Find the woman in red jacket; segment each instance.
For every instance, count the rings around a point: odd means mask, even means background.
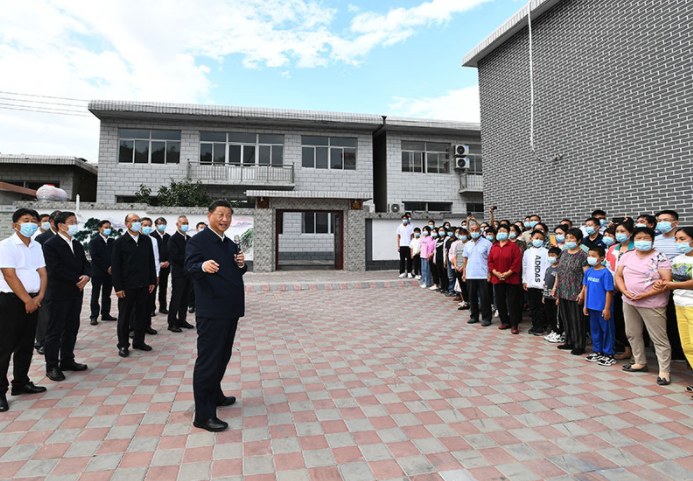
[[[488,258],[489,270],[495,293],[498,312],[502,323],[499,329],[506,329],[511,328],[514,335],[519,333],[518,325],[521,319],[523,298],[520,282],[520,273],[522,261],[522,253],[517,244],[509,241],[509,228],[505,225],[500,225],[496,236],[497,242],[491,248]]]

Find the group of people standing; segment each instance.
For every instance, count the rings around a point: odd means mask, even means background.
[[[457,227],[445,222],[438,227],[432,219],[422,227],[414,227],[410,214],[404,214],[396,233],[400,255],[400,276],[421,279],[421,288],[428,288],[460,301],[458,310],[470,310],[469,324],[491,325],[494,317],[500,318],[500,328],[518,335],[524,309],[529,311],[533,323],[528,333],[539,336],[576,356],[584,355],[590,342],[593,350],[585,359],[603,366],[612,366],[620,360],[627,361],[622,370],[628,372],[648,372],[645,344],[653,343],[659,366],[657,382],[660,386],[670,384],[670,360],[686,360],[693,367],[693,227],[680,227],[677,211],[671,210],[631,217],[618,217],[607,220],[606,212],[597,209],[577,228],[570,219],[564,219],[552,230],[536,215],[529,215],[523,221],[495,220],[492,207],[489,222],[479,222],[471,215]],[[686,389],[693,394],[693,385]]]
[[[19,208],[12,216],[13,235],[0,242],[0,333],[0,413],[9,409],[6,393],[9,387],[7,373],[12,357],[14,373],[11,395],[42,393],[47,389],[32,383],[27,376],[34,348],[45,357],[46,378],[58,382],[65,380],[65,371],[86,371],[88,366],[74,360],[85,286],[91,281],[90,323],[97,326],[100,313],[102,321],[117,321],[117,348],[120,357],[129,357],[131,348],[149,352],[153,348],[145,342],[145,335],[157,335],[152,323],[158,301],[160,313],[168,315],[168,330],[175,333],[194,328],[186,319],[193,291],[193,280],[219,271],[219,264],[214,260],[215,269],[206,262],[212,249],[197,247],[190,255],[192,239],[203,245],[207,223],[199,222],[196,236],[190,237],[188,218],[182,215],[177,218],[175,234],[167,234],[167,220],[162,217],[155,220],[132,213],[124,218],[126,233],[115,239],[109,220],[98,221],[98,232],[89,242],[89,261],[83,245],[74,238],[79,232],[77,216],[72,212],[55,212],[41,216],[33,209]],[[217,430],[223,426],[209,406],[210,402],[225,406],[233,404],[235,398],[225,397],[221,391],[221,380],[231,354],[231,347],[238,320],[243,314],[243,305],[210,309],[209,303],[197,302],[204,305],[197,308],[198,346],[205,345],[204,352],[197,355],[202,371],[196,366],[196,404],[200,412],[195,421],[202,429]],[[215,232],[207,237],[224,241],[224,248],[216,250],[220,258],[233,258],[235,269],[226,268],[224,274],[213,276],[219,279],[229,276],[234,282],[234,293],[242,293],[242,275],[246,269],[242,255],[223,234],[230,225],[232,210],[228,202],[218,201],[210,207],[208,219]],[[213,322],[200,322],[200,319],[227,317],[229,312],[235,316],[221,328]],[[198,300],[219,302],[223,299],[198,290]],[[111,295],[114,290],[118,301],[118,317],[111,316]],[[171,276],[171,301],[167,302],[168,280]]]

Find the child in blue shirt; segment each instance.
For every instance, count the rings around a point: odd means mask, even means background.
[[[617,363],[614,359],[614,337],[615,325],[611,314],[613,306],[613,294],[614,288],[613,277],[610,271],[604,267],[605,253],[604,247],[595,245],[588,250],[588,262],[591,267],[584,273],[583,286],[580,296],[584,301],[584,314],[590,318],[591,333],[594,353],[587,356],[586,361],[597,362],[601,366],[610,366]]]

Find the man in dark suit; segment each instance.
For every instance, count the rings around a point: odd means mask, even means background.
[[[115,321],[116,319],[110,315],[112,283],[111,269],[112,251],[114,239],[110,238],[111,230],[111,223],[106,220],[101,220],[97,226],[99,233],[92,238],[89,243],[89,250],[91,258],[92,268],[91,278],[92,290],[90,307],[91,311],[90,320],[91,325],[98,324],[97,318],[100,310],[103,321]],[[99,306],[99,297],[101,297],[101,306]]]
[[[186,234],[189,228],[189,223],[186,216],[179,216],[176,225],[177,231],[170,237],[168,249],[171,266],[172,292],[168,318],[168,330],[174,332],[181,332],[182,328],[186,328],[190,329],[194,327],[186,321],[187,308],[192,287],[192,280],[186,275],[185,268],[185,260],[186,244],[191,238]]]
[[[65,377],[62,371],[85,371],[88,365],[75,363],[74,350],[79,329],[84,287],[90,281],[91,267],[86,258],[83,246],[73,238],[79,231],[76,215],[71,212],[61,212],[55,218],[55,226],[59,233],[44,243],[43,249],[48,275],[47,299],[49,307],[49,319],[46,332],[45,346],[46,376],[52,381],[63,381]]]
[[[114,242],[111,267],[113,284],[118,300],[118,348],[120,357],[128,357],[130,344],[129,339],[129,324],[134,312],[134,337],[132,347],[139,350],[152,351],[151,347],[144,342],[145,330],[149,319],[148,302],[149,294],[153,291],[156,284],[156,274],[153,249],[151,241],[148,236],[140,235],[141,225],[140,217],[136,214],[128,214],[124,220],[128,231]]]
[[[168,246],[170,235],[166,233],[167,221],[164,217],[160,217],[155,220],[155,230],[154,235],[158,243],[160,268],[159,279],[159,283],[155,289],[155,294],[158,288],[159,313],[167,315],[169,313],[167,299],[168,281],[170,273],[170,267]],[[154,305],[151,310],[156,310]]]
[[[228,424],[217,417],[216,410],[218,406],[229,406],[235,403],[236,397],[226,397],[222,390],[221,383],[231,357],[233,344],[239,318],[244,316],[245,296],[243,276],[247,269],[244,262],[244,255],[235,243],[223,235],[231,224],[233,210],[227,201],[220,200],[213,203],[208,210],[209,227],[196,235],[188,242],[186,253],[186,271],[193,279],[196,296],[197,349],[198,355],[194,368],[193,385],[195,404],[194,426],[213,432],[222,431],[228,428]]]
[[[36,348],[38,354],[43,355],[45,354],[44,345],[49,315],[48,304],[49,303],[45,302],[39,307],[38,311],[35,348]],[[42,233],[35,237],[35,241],[39,243],[42,246],[48,240],[57,234],[57,229],[55,225],[55,217],[61,212],[56,210],[49,215],[49,220],[50,228],[46,230]]]
[[[195,293],[193,288],[191,291],[189,302],[188,305],[189,307],[188,312],[191,313],[195,313]],[[203,231],[207,226],[208,225],[204,222],[202,221],[197,223],[195,229],[195,233],[199,233]]]

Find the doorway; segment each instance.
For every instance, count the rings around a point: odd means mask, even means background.
[[[343,211],[315,210],[276,210],[275,257],[275,270],[304,270],[308,269],[329,270],[342,270],[344,263],[343,249],[344,227],[344,216]]]

